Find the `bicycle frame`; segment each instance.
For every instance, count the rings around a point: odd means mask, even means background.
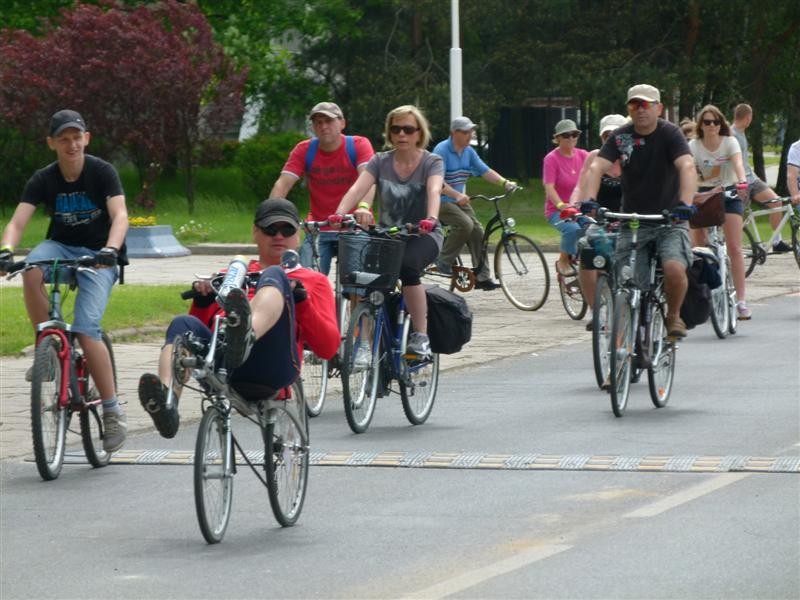
[[[779,198],[774,201],[780,201],[784,204],[778,207],[753,209],[751,204],[743,223],[743,228],[748,229],[752,235],[754,240],[762,249],[766,246],[769,248],[781,238],[781,232],[792,217],[792,215],[797,209],[787,202],[788,198]],[[759,217],[777,213],[784,213],[779,225],[773,232],[769,239],[765,241],[762,240],[755,220]]]

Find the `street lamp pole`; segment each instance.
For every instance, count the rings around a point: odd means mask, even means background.
[[[451,120],[463,115],[462,96],[462,57],[460,45],[459,22],[459,0],[451,0],[451,26],[452,46],[450,50],[450,80]]]

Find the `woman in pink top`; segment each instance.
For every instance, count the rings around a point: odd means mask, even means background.
[[[558,122],[555,127],[553,141],[558,146],[545,156],[543,163],[543,182],[545,190],[545,216],[549,223],[561,231],[560,255],[556,265],[557,270],[563,274],[571,274],[570,256],[576,254],[578,233],[581,229],[579,224],[573,220],[564,220],[560,212],[571,206],[569,200],[578,181],[582,166],[588,154],[585,150],[576,147],[580,132],[573,120],[565,119]],[[563,216],[568,216],[569,211]]]

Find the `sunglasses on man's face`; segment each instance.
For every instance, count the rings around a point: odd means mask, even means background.
[[[703,125],[708,126],[718,126],[721,124],[720,120],[714,119],[703,119],[702,121]]]
[[[628,107],[633,110],[637,109],[642,108],[646,110],[650,108],[651,106],[655,106],[657,103],[645,100],[637,99],[633,99],[628,102]]]
[[[276,236],[279,233],[286,238],[293,236],[297,232],[297,228],[290,224],[286,223],[275,223],[267,226],[259,226],[259,229],[266,235],[272,237]]]
[[[560,134],[561,137],[566,139],[571,138],[578,138],[580,134],[577,132],[567,132],[569,133]]]
[[[411,135],[418,131],[421,128],[408,125],[403,126],[397,125],[392,125],[389,129],[390,133],[395,134],[399,134],[401,131],[407,135]]]

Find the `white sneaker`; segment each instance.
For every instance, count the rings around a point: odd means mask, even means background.
[[[747,320],[751,319],[752,314],[750,310],[745,301],[738,301],[737,304],[737,312],[739,320]]]
[[[407,354],[414,354],[425,358],[431,354],[429,338],[426,333],[416,332],[412,332],[409,336],[406,351]]]
[[[370,367],[372,363],[372,354],[366,344],[360,344],[357,349],[353,364],[355,370],[364,370]]]

